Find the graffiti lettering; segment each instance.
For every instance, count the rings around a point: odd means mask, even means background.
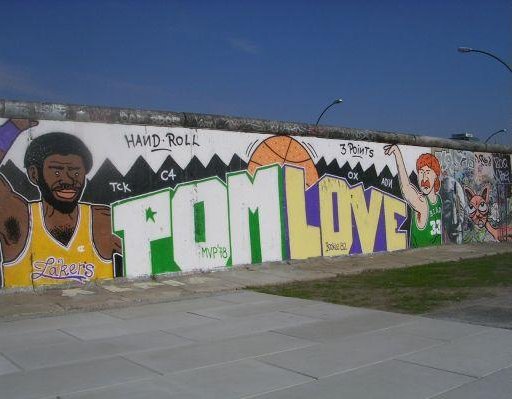
[[[170,180],[174,181],[176,176],[174,169],[169,169],[171,170],[162,170],[162,173],[161,171],[160,176],[161,180],[166,181]]]
[[[356,181],[360,180],[358,178],[358,173],[356,172],[349,171],[347,175],[350,180],[354,180]]]
[[[498,181],[502,183],[506,183],[510,182],[510,171],[506,170],[501,170],[497,169],[495,174]]]
[[[71,280],[83,283],[90,280],[94,275],[95,266],[90,263],[82,262],[66,264],[62,258],[49,257],[44,261],[35,261],[33,264],[33,268],[32,279],[35,281],[44,278],[58,280]]]
[[[364,190],[362,183],[352,186],[343,178],[325,176],[306,191],[304,170],[296,167],[272,165],[258,169],[253,178],[246,172],[228,173],[225,185],[218,177],[179,185],[174,189],[170,189],[113,204],[114,229],[124,241],[126,269],[129,275],[149,274],[156,269],[166,271],[164,267],[176,267],[180,270],[192,270],[199,267],[205,269],[233,264],[253,263],[269,260],[325,255],[329,256],[406,248],[407,234],[401,227],[407,215],[406,205],[403,201],[373,187]],[[153,243],[168,241],[174,252],[156,253],[165,250]],[[136,251],[132,249],[133,243],[145,243],[146,249]],[[149,224],[145,210],[150,208],[154,217]],[[164,262],[167,266],[155,265],[156,260]],[[147,264],[153,269],[139,270]]]
[[[176,135],[170,132],[166,134],[166,136],[169,148],[170,147],[183,146],[199,146],[199,143],[197,141],[197,137],[195,134],[191,135],[187,134],[183,135]]]
[[[374,150],[367,146],[363,146],[355,143],[350,142],[346,144],[341,142],[340,146],[340,151],[343,156],[347,154],[352,156],[355,158],[362,158],[364,155],[372,159],[374,155]]]
[[[326,252],[333,251],[343,251],[347,250],[347,247],[345,242],[334,242],[336,243],[330,242],[325,242],[325,244]]]
[[[196,134],[177,134],[169,132],[161,136],[157,134],[125,134],[124,137],[127,147],[128,148],[139,148],[143,147],[150,148],[151,152],[160,151],[172,151],[172,147],[193,146],[200,146],[198,139]]]
[[[388,178],[382,178],[381,183],[381,184],[383,187],[392,188],[393,186],[393,180]]]
[[[123,182],[110,182],[109,184],[113,192],[121,192],[128,193],[132,192],[132,191],[127,183]]]
[[[494,156],[492,159],[494,163],[494,167],[497,168],[501,169],[508,168],[508,162],[506,158],[502,158]]]
[[[460,168],[466,168],[473,169],[475,164],[475,155],[470,152],[459,150],[443,150],[439,151],[436,151],[435,154],[439,161],[441,166],[441,170],[450,170]]]
[[[225,247],[218,245],[217,246],[207,247],[202,247],[201,250],[201,255],[204,257],[211,258],[209,259],[219,257],[223,259],[227,259],[228,257],[228,249]]]
[[[143,147],[153,147],[155,148],[159,146],[161,142],[161,139],[159,135],[155,134],[149,135],[131,134],[129,135],[124,135],[125,140],[128,148]]]
[[[158,125],[165,126],[172,125],[180,122],[180,118],[176,116],[164,114],[151,114],[150,118],[151,122]]]
[[[492,164],[492,156],[487,154],[477,154],[476,157],[477,161],[484,166],[491,166]]]

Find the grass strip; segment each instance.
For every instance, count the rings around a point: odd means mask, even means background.
[[[494,296],[497,291],[507,287],[512,287],[512,253],[498,255],[452,262],[443,262],[397,269],[368,271],[355,275],[338,275],[337,277],[307,282],[298,282],[251,288],[255,291],[277,295],[322,301],[338,304],[415,314],[427,313],[440,308],[463,300]]]

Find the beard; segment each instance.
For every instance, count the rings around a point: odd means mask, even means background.
[[[39,181],[39,189],[41,193],[41,197],[55,209],[60,212],[66,214],[72,213],[78,204],[78,200],[81,196],[84,187],[83,186],[79,188],[75,186],[72,187],[78,191],[76,198],[78,199],[71,202],[63,201],[56,199],[51,189],[43,178]]]

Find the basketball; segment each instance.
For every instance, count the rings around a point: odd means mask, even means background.
[[[302,167],[305,173],[306,186],[309,187],[315,183],[319,177],[314,163],[310,155],[303,145],[296,140],[288,136],[275,136],[267,139],[260,143],[254,151],[249,161],[247,170],[250,174],[254,175],[255,170],[262,166],[273,164],[277,164],[281,165],[285,164]]]

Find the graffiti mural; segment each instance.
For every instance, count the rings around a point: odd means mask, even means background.
[[[441,199],[438,193],[441,184],[440,182],[441,168],[438,159],[433,155],[429,153],[421,154],[416,161],[416,169],[419,189],[410,181],[407,175],[406,169],[402,153],[397,145],[384,146],[385,154],[394,156],[397,166],[401,190],[404,198],[412,209],[411,225],[410,230],[410,246],[414,248],[435,245],[440,245],[442,242],[442,208]]]
[[[455,150],[435,149],[434,152],[440,161],[443,170],[441,195],[443,202],[449,204],[443,211],[444,236],[452,243],[495,241],[501,241],[510,239],[511,224],[510,205],[511,198],[510,183],[510,155],[496,154]]]
[[[80,201],[86,182],[86,174],[90,171],[92,164],[92,154],[79,138],[65,133],[49,133],[32,140],[26,150],[23,163],[30,183],[37,187],[40,195],[38,200],[30,201],[15,191],[7,180],[0,174],[0,205],[2,209],[0,224],[2,255],[3,282],[6,287],[53,284],[64,281],[74,281],[83,282],[98,278],[113,278],[112,254],[120,251],[120,241],[111,233],[110,208],[104,205],[94,205]],[[28,121],[13,120],[6,123],[1,127],[2,137],[11,140],[28,127],[37,125]]]
[[[120,276],[134,277],[184,271],[207,270],[251,263],[389,251],[439,244],[508,239],[512,234],[510,208],[510,186],[502,186],[510,183],[510,156],[443,149],[308,137],[296,137],[212,130],[62,121],[0,120],[0,216],[1,282],[3,287],[20,287],[64,283],[81,283]]]

